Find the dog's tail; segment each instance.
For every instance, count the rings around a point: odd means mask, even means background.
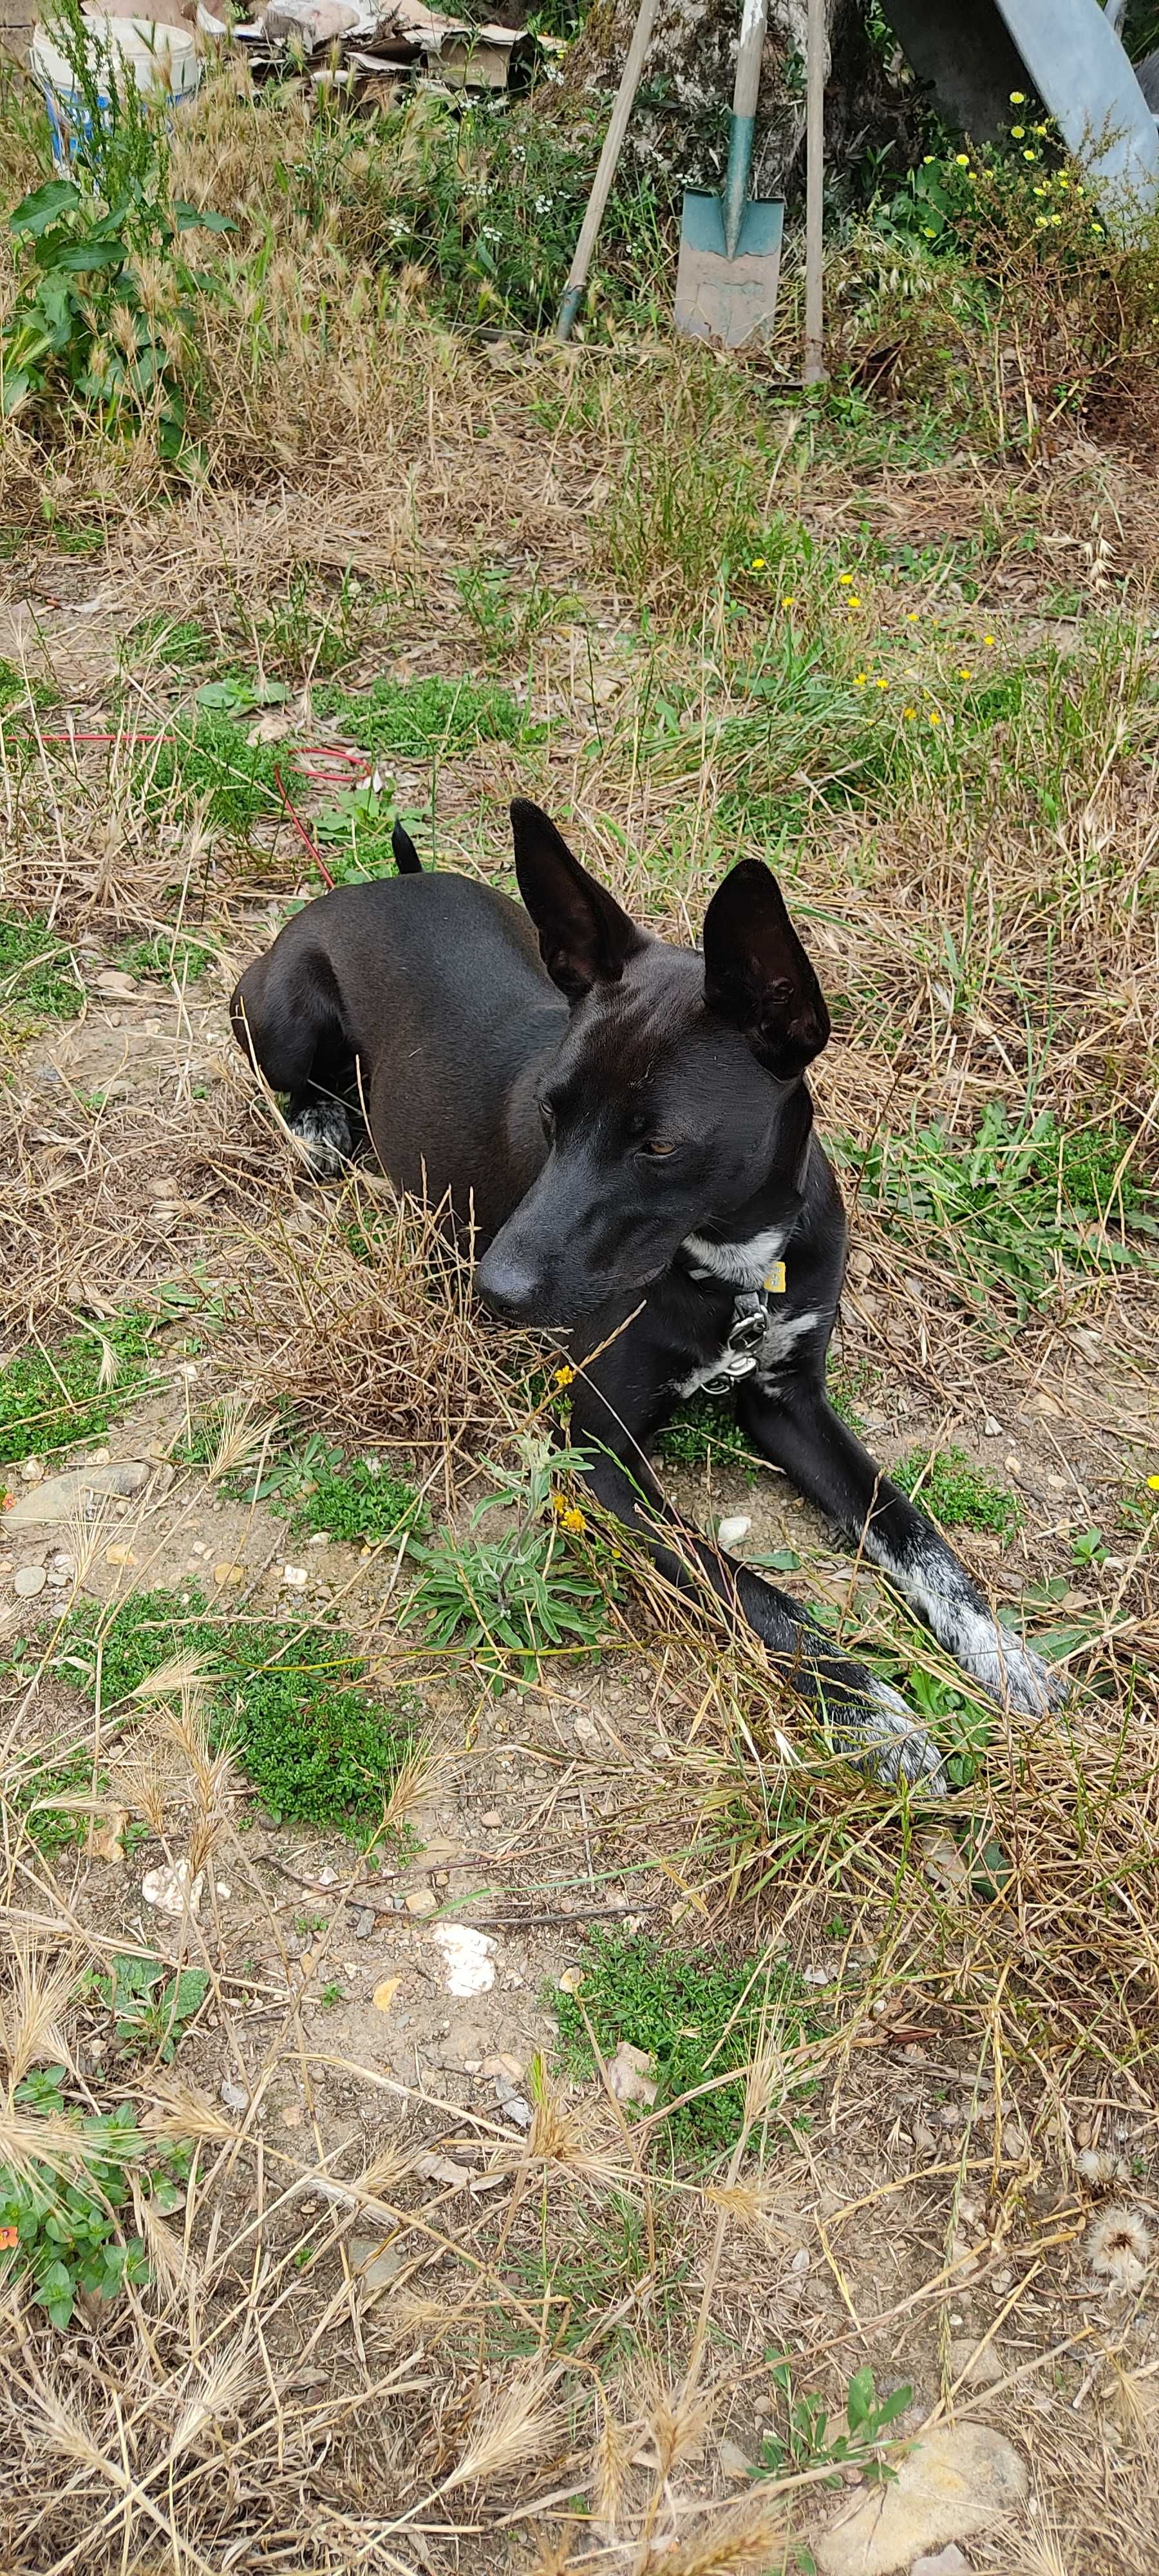
[[[397,819],[392,830],[392,850],[397,870],[401,874],[415,874],[423,872],[421,859],[411,837]]]

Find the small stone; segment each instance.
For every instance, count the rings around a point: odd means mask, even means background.
[[[138,1561],[131,1547],[124,1543],[115,1543],[108,1546],[105,1551],[106,1560],[112,1567],[134,1567]]]
[[[215,1564],[213,1571],[214,1584],[221,1588],[239,1584],[244,1580],[247,1569],[242,1564],[230,1561],[221,1561]]]
[[[26,1483],[36,1483],[44,1477],[45,1471],[44,1462],[34,1454],[30,1454],[22,1463],[20,1469],[20,1479]]]
[[[597,1750],[601,1744],[600,1730],[593,1720],[581,1711],[575,1718],[573,1722],[576,1739],[583,1750],[590,1752]]]
[[[373,2008],[384,2014],[390,2011],[402,1980],[400,1974],[394,1974],[382,1980],[375,1989],[372,1998]]]
[[[983,1435],[988,1438],[996,1438],[1002,1436],[1002,1426],[998,1419],[989,1413],[984,1419],[982,1427]]]
[[[622,2039],[613,2055],[607,2062],[606,2071],[608,2090],[618,2103],[641,2103],[650,2108],[655,2103],[658,2088],[650,2073],[651,2054]]]
[[[751,1517],[746,1514],[722,1518],[718,1524],[717,1537],[721,1547],[730,1550],[740,1546],[751,1530]]]
[[[462,2062],[463,2071],[472,2076],[480,2074],[482,2070],[482,2061],[476,2058],[464,2058]]]
[[[812,2261],[808,2247],[799,2247],[791,2258],[790,2267],[791,2271],[796,2274],[803,2274],[809,2270]]]
[[[496,1810],[487,1810],[481,1817],[480,1821],[483,1827],[490,1830],[500,1828],[503,1820],[500,1812]]]
[[[47,1569],[47,1579],[50,1584],[57,1587],[67,1586],[75,1574],[75,1563],[70,1557],[58,1557]]]
[[[308,1569],[285,1564],[282,1569],[281,1580],[284,1587],[299,1590],[305,1589],[308,1579]]]
[[[909,2576],[969,2576],[969,2563],[957,2545],[952,2542],[935,2555],[924,2555],[913,2563]]]
[[[358,1941],[363,1941],[370,1937],[374,1930],[375,1916],[374,1909],[368,1906],[359,1908],[354,1914],[351,1926],[353,1938]]]
[[[246,2088],[231,2080],[224,2080],[220,2087],[220,2099],[227,2110],[239,2115],[244,2114],[250,2106],[250,2095]]]
[[[44,1566],[20,1566],[13,1579],[13,1587],[16,1594],[21,1597],[31,1597],[39,1593],[45,1586],[46,1576]]]
[[[982,2387],[995,2384],[1003,2375],[1001,2365],[991,2341],[979,2350],[976,2337],[965,2336],[950,2340],[947,2357],[952,2377],[971,2387]]]
[[[530,2106],[517,2096],[508,2096],[502,2100],[501,2106],[504,2119],[525,2131],[530,2129],[533,2115]]]
[[[145,1902],[159,1910],[174,1916],[197,1913],[203,1885],[203,1871],[193,1874],[189,1857],[182,1857],[171,1865],[162,1866],[147,1873],[143,1879],[141,1892]]]
[[[373,2297],[390,2286],[396,2277],[403,2259],[401,2250],[394,2245],[384,2245],[381,2239],[352,2235],[349,2240],[348,2250],[351,2262],[357,2272],[360,2286],[365,2298]]]
[[[412,1915],[424,1916],[434,1913],[437,1908],[437,1899],[433,1890],[429,1888],[421,1887],[407,1892],[404,1901],[406,1911]]]
[[[718,2455],[721,2472],[725,2478],[736,2481],[747,2481],[751,2475],[752,2463],[743,2449],[730,2438],[726,2437],[720,2442]]]
[[[104,969],[95,978],[93,989],[101,997],[120,1001],[132,999],[138,994],[138,983],[132,975],[122,970]]]
[[[1003,2436],[983,2425],[961,2424],[951,2429],[937,2428],[900,2463],[896,2477],[884,2491],[874,2484],[861,2496],[850,2514],[809,2538],[821,2576],[888,2576],[911,2567],[915,2556],[985,2530],[1025,2501],[1028,2480],[1023,2460]]]

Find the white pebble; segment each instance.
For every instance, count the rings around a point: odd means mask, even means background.
[[[27,1565],[19,1568],[13,1578],[14,1590],[20,1597],[30,1597],[39,1593],[45,1587],[46,1575],[43,1565]]]
[[[285,1587],[300,1590],[306,1587],[308,1576],[307,1569],[286,1564],[282,1570],[282,1582]]]
[[[745,1514],[722,1518],[718,1525],[717,1536],[720,1545],[727,1549],[732,1549],[740,1545],[750,1532],[751,1526],[751,1518]]]

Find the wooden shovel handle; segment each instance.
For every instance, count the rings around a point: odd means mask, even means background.
[[[653,29],[657,0],[641,0],[640,8],[562,299],[556,325],[556,337],[563,342],[568,341],[587,278],[590,262],[620,155]]]

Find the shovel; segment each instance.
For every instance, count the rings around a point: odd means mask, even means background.
[[[723,196],[691,190],[685,192],[675,308],[676,327],[689,335],[734,348],[758,342],[772,324],[776,306],[784,208],[780,200],[746,200],[754,143],[755,119],[767,18],[767,0],[744,0],[730,128],[729,154]]]

